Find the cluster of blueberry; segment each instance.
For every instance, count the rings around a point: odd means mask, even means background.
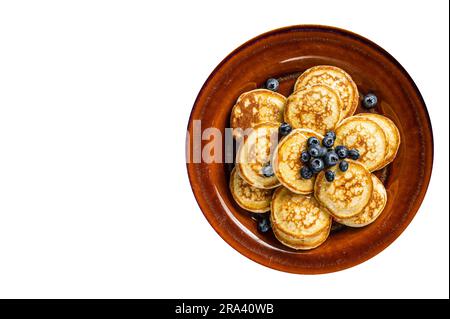
[[[301,162],[305,165],[301,168],[300,173],[301,177],[305,179],[309,179],[313,177],[313,175],[318,173],[325,169],[325,177],[327,181],[332,182],[335,177],[335,172],[331,169],[338,164],[340,170],[344,172],[348,170],[349,164],[345,159],[349,158],[356,161],[360,155],[357,149],[348,150],[345,146],[340,145],[333,148],[336,138],[336,134],[331,131],[326,133],[322,141],[315,137],[308,138],[307,143],[307,150],[302,152],[300,158]]]

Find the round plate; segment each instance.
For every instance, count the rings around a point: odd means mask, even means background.
[[[195,102],[188,124],[188,146],[187,169],[192,189],[200,207],[210,224],[225,241],[242,254],[263,265],[279,270],[293,273],[310,274],[334,272],[359,264],[379,253],[397,238],[413,219],[425,195],[432,169],[433,155],[433,139],[431,125],[425,104],[418,89],[404,68],[388,53],[376,44],[354,33],[332,27],[308,25],[300,25],[275,30],[261,35],[245,43],[230,54],[216,67],[203,86]],[[385,185],[388,195],[388,202],[381,216],[371,225],[358,229],[345,228],[332,232],[326,242],[317,248],[309,251],[296,251],[284,246],[276,240],[272,232],[258,233],[253,215],[243,210],[234,202],[228,187],[230,164],[216,163],[193,163],[191,146],[202,147],[207,144],[208,139],[195,146],[193,120],[201,120],[201,128],[216,127],[223,133],[229,125],[230,112],[240,93],[262,87],[267,78],[274,77],[280,80],[280,93],[286,96],[292,93],[295,80],[303,71],[313,66],[322,64],[338,66],[348,72],[357,84],[361,96],[372,91],[378,96],[379,104],[374,111],[392,119],[399,128],[402,142],[396,160],[377,174]],[[360,105],[355,113],[364,112]]]

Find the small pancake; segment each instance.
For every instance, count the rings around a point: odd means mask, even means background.
[[[393,121],[385,116],[373,113],[360,113],[356,115],[373,121],[377,123],[383,130],[385,134],[387,140],[388,148],[386,156],[384,160],[380,165],[376,167],[376,171],[384,167],[393,161],[395,158],[399,148],[401,140],[399,131],[397,127]]]
[[[349,160],[349,167],[347,171],[343,172],[338,169],[335,170],[335,178],[333,182],[327,182],[324,170],[317,175],[314,190],[316,199],[324,206],[325,206],[334,217],[338,219],[342,219],[352,217],[361,213],[371,198],[373,189],[373,184],[370,172],[361,164],[355,161]]]
[[[331,217],[326,209],[320,205],[314,197],[310,195],[301,195],[293,193],[286,188],[280,187],[274,192],[271,207],[271,222],[274,233],[280,242],[290,247],[297,249],[310,249],[316,247],[326,240],[330,230],[332,221]]]
[[[317,85],[297,91],[288,97],[284,111],[284,119],[293,129],[302,128],[311,129],[321,134],[325,134],[328,131],[334,129],[340,118],[340,114],[342,109],[342,103],[339,97],[335,91],[327,86],[321,85]]]
[[[359,102],[359,95],[357,87],[351,76],[342,69],[332,66],[321,65],[310,68],[300,75],[295,84],[295,91],[305,88],[309,88],[313,85],[320,84],[329,86],[337,92],[342,102],[342,110],[340,116],[340,120],[345,118],[354,114]]]
[[[233,127],[233,135],[237,138],[242,138],[243,133],[246,129],[251,128],[259,124],[266,122],[283,123],[283,112],[286,101],[286,97],[278,93],[264,89],[257,89],[241,94],[238,99],[231,112],[230,123],[232,129]]]
[[[317,201],[312,195],[304,195],[296,194],[283,187],[279,187],[275,192],[273,196],[271,208],[271,216],[272,226],[274,226],[284,233],[296,237],[301,238],[313,236],[319,233],[324,229],[328,227],[331,222],[331,217],[328,213]]]
[[[291,191],[298,194],[308,194],[313,192],[315,178],[314,176],[310,179],[303,179],[300,175],[300,170],[302,166],[300,156],[303,151],[307,149],[306,141],[309,137],[314,136],[322,140],[323,136],[311,130],[299,129],[295,129],[287,136],[282,139],[274,152],[273,167],[274,172],[280,183]]]
[[[230,186],[231,193],[234,199],[239,206],[244,209],[256,213],[262,213],[266,212],[270,210],[270,204],[272,199],[273,189],[262,189],[256,188],[252,186],[247,183],[237,174],[236,169],[233,169],[231,173],[229,186]]]
[[[354,227],[362,227],[368,225],[376,220],[383,210],[387,202],[387,195],[386,190],[383,184],[376,176],[372,174],[373,192],[371,198],[369,202],[361,213],[353,217],[345,219],[340,219],[336,221],[347,226]]]
[[[375,122],[364,117],[357,116],[353,116],[342,121],[336,129],[337,139],[335,145],[344,145],[350,149],[357,149],[361,155],[357,162],[364,164],[369,171],[373,171],[384,162],[388,149],[386,136],[382,128]]]
[[[266,177],[262,174],[262,168],[270,163],[276,146],[278,142],[278,124],[274,123],[262,123],[255,126],[250,134],[246,137],[239,147],[236,159],[236,168],[238,173],[242,179],[253,187],[265,189],[271,189],[280,185],[280,184],[276,176]]]
[[[328,237],[330,233],[331,224],[330,222],[330,226],[316,235],[310,237],[302,238],[298,238],[287,235],[275,228],[272,229],[274,234],[278,241],[279,241],[284,245],[291,248],[298,250],[307,250],[315,248],[325,242]]]

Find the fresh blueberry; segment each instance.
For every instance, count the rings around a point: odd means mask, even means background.
[[[309,147],[308,152],[310,156],[314,158],[319,157],[320,152],[321,154],[320,147],[320,146],[313,145]]]
[[[306,151],[303,151],[301,154],[300,158],[303,163],[305,163],[309,162],[310,158],[311,158],[310,154]]]
[[[346,158],[348,155],[348,149],[344,146],[340,145],[335,148],[335,151],[339,158],[342,159]]]
[[[328,182],[330,182],[334,181],[335,177],[335,173],[333,171],[329,170],[328,169],[325,173],[325,177]]]
[[[324,157],[324,162],[327,167],[330,167],[335,165],[338,163],[339,159],[338,155],[333,151],[329,152],[327,152],[327,153]]]
[[[279,132],[282,136],[286,136],[287,135],[292,131],[292,127],[287,123],[282,123],[279,128]]]
[[[335,141],[336,137],[336,133],[333,131],[330,131],[326,132],[325,136],[331,136]]]
[[[358,150],[356,149],[352,149],[348,151],[348,156],[350,159],[355,160],[359,159],[360,155]]]
[[[305,166],[303,166],[300,171],[301,177],[304,179],[308,179],[312,178],[313,174],[313,173],[309,167]]]
[[[314,137],[309,137],[311,138],[308,138],[307,142],[307,146],[309,147],[313,145],[318,146],[320,146],[320,140],[318,138]]]
[[[349,167],[349,163],[347,161],[343,160],[339,163],[339,169],[343,172],[347,171]]]
[[[368,109],[371,109],[377,106],[378,100],[376,95],[372,93],[368,93],[370,94],[365,95],[362,103],[364,107]]]
[[[326,154],[328,150],[326,147],[319,146],[318,149],[319,149],[319,153],[318,157],[324,157]]]
[[[258,218],[257,223],[257,228],[259,232],[264,233],[268,232],[269,231],[271,227],[270,222],[270,218],[269,220],[268,216],[262,216]]]
[[[322,159],[318,158],[312,158],[310,162],[310,167],[313,173],[317,173],[324,169],[324,161]]]
[[[334,141],[335,141],[333,137],[328,135],[329,136],[325,136],[322,141],[323,146],[327,147],[328,148],[332,147],[334,143]]]
[[[277,91],[279,87],[279,81],[277,79],[273,78],[269,78],[266,82],[265,86],[266,86],[267,89],[273,91]]]
[[[274,175],[274,173],[272,165],[268,164],[269,165],[264,166],[261,171],[262,175],[266,177],[270,177]]]

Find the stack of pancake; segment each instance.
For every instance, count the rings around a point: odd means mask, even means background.
[[[361,113],[354,115],[360,100],[357,87],[351,76],[341,69],[333,66],[317,66],[305,71],[296,81],[293,93],[287,98],[278,93],[263,89],[259,89],[243,93],[238,99],[232,111],[230,121],[234,136],[240,143],[235,166],[230,179],[231,192],[238,205],[244,209],[257,214],[269,211],[273,233],[282,244],[295,249],[312,249],[325,242],[330,233],[332,221],[351,227],[361,227],[372,223],[382,213],[387,201],[387,195],[383,184],[372,172],[383,168],[394,160],[400,144],[400,134],[395,124],[387,117],[373,113]],[[349,161],[349,169],[345,172],[335,169],[335,180],[328,182],[323,171],[311,179],[303,179],[300,175],[301,162],[300,155],[306,148],[306,140],[313,135],[321,140],[327,131],[334,131],[336,135],[335,145],[343,145],[350,149],[357,149],[361,156],[357,161]],[[279,141],[278,128],[282,122],[288,123],[294,129]]]

